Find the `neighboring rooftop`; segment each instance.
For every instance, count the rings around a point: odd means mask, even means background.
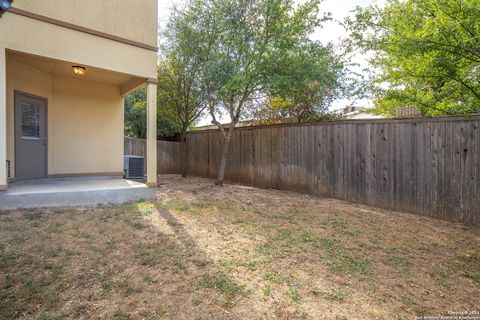
[[[378,119],[385,118],[382,116],[373,114],[368,112],[368,108],[362,107],[352,106],[348,106],[340,110],[340,115],[344,117],[346,119]]]

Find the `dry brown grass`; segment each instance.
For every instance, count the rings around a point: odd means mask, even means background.
[[[231,185],[221,188],[204,179],[185,179],[164,175],[157,202],[142,202],[116,207],[44,209],[15,211],[0,216],[0,319],[338,319],[411,319],[416,314],[438,315],[453,311],[475,310],[480,304],[480,231],[466,226],[339,201],[286,192]]]

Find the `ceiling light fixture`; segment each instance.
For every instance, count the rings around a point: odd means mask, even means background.
[[[85,75],[86,72],[86,68],[81,66],[75,65],[77,66],[72,66],[74,74],[77,76],[81,76]]]

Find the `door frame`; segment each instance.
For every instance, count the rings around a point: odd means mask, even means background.
[[[48,148],[49,144],[48,139],[48,98],[43,97],[25,92],[18,90],[14,90],[14,100],[13,107],[14,123],[13,127],[14,135],[14,168],[15,176],[14,180],[17,181],[17,147],[16,143],[17,133],[17,129],[16,108],[18,96],[24,96],[40,100],[45,103],[45,126],[46,126],[45,130],[46,134],[45,163],[45,175],[43,178],[48,178]]]

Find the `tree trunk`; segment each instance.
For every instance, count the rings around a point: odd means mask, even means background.
[[[220,164],[216,182],[215,181],[215,185],[223,186],[224,181],[224,177],[229,149],[230,141],[233,134],[233,128],[234,127],[230,128],[226,137],[225,140],[222,156]]]
[[[186,177],[187,176],[188,166],[188,150],[187,139],[187,135],[185,132],[181,134],[181,157],[182,161],[181,168],[181,175],[182,177]]]

